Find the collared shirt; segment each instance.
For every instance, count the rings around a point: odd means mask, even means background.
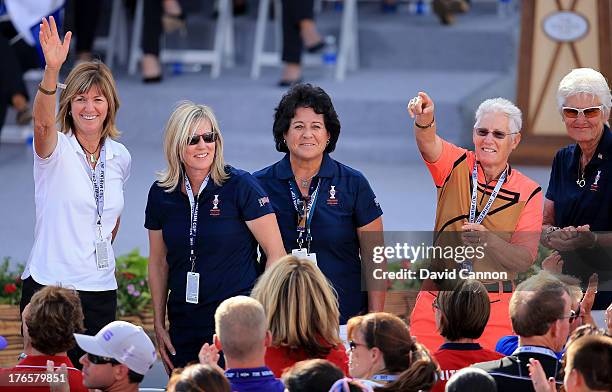
[[[568,146],[558,151],[554,158],[546,198],[554,202],[555,212],[555,226],[563,227],[590,224],[590,231],[612,231],[612,133],[609,127],[604,126],[603,134],[592,158],[585,168],[584,177],[586,182],[584,187],[579,187],[576,182],[578,178],[581,150],[578,144]]]
[[[47,360],[53,361],[56,369],[63,363],[67,364],[68,380],[71,392],[87,392],[88,390],[84,385],[81,371],[75,368],[70,359],[66,356],[29,355],[18,363],[15,367],[6,369],[0,369],[0,385],[5,385],[0,388],[3,392],[50,391],[49,385],[42,387],[43,383],[36,383],[37,386],[29,385],[21,383],[8,384],[9,378],[8,374],[15,375],[19,373],[28,374],[32,374],[39,373],[46,374],[47,364]]]
[[[486,228],[514,245],[521,245],[528,249],[534,260],[537,254],[543,216],[542,209],[542,195],[541,188],[537,183],[509,165],[507,170],[507,177],[489,211],[482,223]],[[436,162],[425,162],[436,185],[438,198],[436,211],[435,230],[438,235],[443,232],[461,232],[463,221],[468,219],[471,202],[472,186],[472,172],[476,159],[475,153],[443,140],[442,153]],[[486,204],[497,182],[487,184],[480,164],[477,165],[478,179],[476,217]],[[474,271],[501,271],[500,266],[484,261],[473,263]],[[444,240],[452,240],[455,234],[445,235]],[[513,273],[508,273],[509,279],[513,279]]]
[[[195,246],[196,260],[194,272],[200,273],[199,290],[199,304],[185,303],[186,273],[191,270],[189,238],[189,231],[191,216],[189,198],[178,188],[168,193],[155,182],[150,189],[145,214],[145,227],[150,230],[162,230],[163,238],[167,251],[166,260],[168,264],[169,314],[170,321],[176,326],[213,326],[214,307],[211,314],[195,316],[194,312],[207,306],[239,294],[248,295],[258,275],[257,260],[257,241],[245,223],[274,212],[262,188],[249,172],[225,166],[230,177],[219,187],[211,179],[198,198],[199,208]]]
[[[482,347],[477,343],[459,343],[447,342],[442,345],[433,355],[440,367],[440,375],[439,380],[432,389],[432,392],[443,392],[446,384],[450,377],[457,371],[474,363],[488,361],[502,358],[503,355]]]
[[[233,392],[283,392],[285,389],[284,385],[281,380],[277,379],[269,368],[265,367],[260,367],[258,368],[231,368],[225,371],[225,374],[229,381]]]
[[[592,158],[584,169],[585,187],[579,187],[577,183],[581,152],[580,147],[576,144],[568,146],[558,151],[554,159],[546,198],[554,202],[555,221],[553,225],[562,227],[590,224],[590,230],[596,232],[612,232],[612,132],[608,126],[604,126],[603,134]],[[560,252],[564,262],[563,273],[579,277],[585,289],[592,272],[597,272],[599,276],[599,290],[594,303],[593,309],[598,310],[605,309],[612,299],[612,271],[609,267],[612,263],[612,254],[610,248],[603,248],[597,245],[594,249],[584,248],[569,252]]]
[[[367,293],[361,289],[361,263],[357,228],[367,225],[382,215],[382,211],[368,182],[362,173],[332,159],[328,154],[324,154],[319,173],[311,180],[311,195],[320,180],[320,187],[311,224],[312,239],[310,251],[317,253],[317,262],[320,269],[331,282],[338,294],[340,306],[341,324],[346,323],[349,318],[367,310]],[[253,174],[268,194],[277,217],[285,248],[288,253],[297,247],[297,213],[293,204],[289,187],[289,181],[294,178],[288,153],[282,160]]]
[[[114,255],[111,247],[109,257],[111,269],[97,270],[95,255],[95,242],[98,236],[97,223],[97,211],[92,180],[86,168],[87,164],[85,154],[73,134],[65,134],[58,132],[57,146],[47,159],[40,158],[34,150],[34,174],[36,217],[34,244],[22,277],[24,279],[31,275],[36,282],[45,285],[60,285],[86,291],[100,291],[113,290],[117,288],[114,272]],[[130,173],[131,157],[127,149],[121,144],[107,137],[105,142],[106,156],[104,199],[104,209],[102,215],[102,237],[110,240],[117,221],[122,212],[124,204],[124,187]]]

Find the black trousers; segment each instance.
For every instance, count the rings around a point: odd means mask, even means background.
[[[294,63],[299,64],[301,61],[301,55],[303,48],[303,44],[300,32],[300,21],[314,18],[314,0],[282,0],[282,20],[283,38],[282,61],[286,63]]]
[[[116,290],[111,290],[107,291],[77,291],[80,298],[84,316],[84,322],[85,330],[83,333],[89,335],[94,335],[107,324],[115,320],[116,316],[117,300]],[[38,283],[31,276],[23,281],[21,301],[20,302],[20,313],[25,307],[30,301],[33,295],[45,286]],[[82,367],[78,360],[84,353],[77,345],[74,348],[68,351],[68,355],[73,364],[79,369]]]
[[[162,32],[162,0],[144,0],[143,15],[143,27],[141,43],[141,47],[143,54],[151,54],[159,57],[160,47],[160,39]]]
[[[101,12],[101,6],[103,2],[100,0],[93,1],[73,0],[72,5],[74,8],[74,22],[76,41],[76,49],[77,53],[88,52],[92,52],[93,44],[98,24],[99,16]]]

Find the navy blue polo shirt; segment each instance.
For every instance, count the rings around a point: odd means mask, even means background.
[[[367,311],[367,293],[361,289],[361,264],[359,242],[356,229],[370,223],[382,215],[382,211],[368,182],[362,173],[332,159],[328,154],[324,155],[319,173],[312,179],[309,194],[313,193],[320,179],[320,187],[311,224],[311,232],[312,236],[311,251],[317,253],[317,263],[320,269],[331,282],[338,294],[341,316],[340,323],[344,325],[350,317]],[[289,253],[297,247],[297,223],[298,216],[293,203],[289,186],[289,181],[294,178],[288,153],[282,160],[254,174],[268,195],[277,217],[285,249]]]
[[[569,146],[558,151],[554,159],[546,198],[554,202],[555,212],[555,226],[563,227],[589,224],[591,231],[612,231],[612,133],[608,127],[604,125],[604,131],[593,157],[585,169],[585,175],[586,185],[582,188],[577,185],[578,174],[581,154],[581,150],[577,143]]]
[[[217,303],[235,295],[249,295],[258,275],[257,260],[257,242],[245,222],[250,221],[274,212],[262,188],[252,175],[245,171],[226,166],[229,178],[219,187],[211,179],[198,199],[199,209],[195,247],[197,258],[194,271],[200,273],[198,304],[185,303],[186,275],[191,268],[189,253],[190,202],[187,196],[179,188],[168,193],[155,182],[150,189],[145,214],[145,227],[150,230],[162,230],[163,238],[167,251],[169,297],[168,302],[168,315],[170,322],[176,326],[212,326],[215,308]],[[202,316],[202,311],[208,314]],[[196,318],[194,311],[198,311]]]
[[[612,133],[608,126],[604,126],[604,131],[592,159],[586,166],[584,176],[586,183],[582,188],[577,185],[578,174],[581,152],[580,147],[576,144],[568,146],[558,151],[554,159],[546,198],[554,202],[555,218],[554,225],[560,227],[575,226],[589,224],[591,231],[600,232],[612,232]],[[605,248],[598,246],[592,249],[585,248],[567,252],[560,252],[564,262],[563,272],[580,278],[585,288],[593,271],[598,273],[600,282],[607,281],[612,281],[612,253],[609,247]],[[604,292],[600,287],[593,309],[605,309],[612,299],[612,291]]]
[[[225,371],[225,375],[229,381],[233,392],[283,392],[285,387],[282,381],[274,377],[274,373],[267,367],[261,367],[257,368],[232,368]]]

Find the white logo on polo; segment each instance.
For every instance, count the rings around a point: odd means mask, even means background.
[[[335,186],[333,185],[331,185],[331,188],[329,192],[330,194],[330,199],[335,199],[336,189],[335,191]]]
[[[218,205],[219,203],[218,196],[220,195],[216,194],[218,195],[214,195],[213,206],[213,210],[214,210],[218,209]]]
[[[597,185],[598,182],[600,178],[601,170],[598,170],[593,185]]]

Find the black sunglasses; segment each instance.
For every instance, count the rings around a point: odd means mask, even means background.
[[[87,357],[89,362],[93,364],[99,365],[108,364],[116,365],[120,364],[118,361],[112,358],[100,356],[89,353],[87,353]]]
[[[485,128],[475,128],[474,130],[477,135],[482,137],[486,137],[490,132],[492,134],[494,138],[499,139],[504,139],[506,136],[519,133],[520,132],[513,132],[507,133],[500,131],[497,130],[491,131]]]
[[[349,343],[349,347],[351,351],[355,350],[358,346],[363,346],[367,347],[367,344],[358,343],[352,340],[350,340]]]
[[[205,143],[211,143],[215,142],[217,138],[217,134],[213,132],[208,132],[201,135],[193,135],[190,139],[188,144],[193,146],[198,144],[201,138]]]

